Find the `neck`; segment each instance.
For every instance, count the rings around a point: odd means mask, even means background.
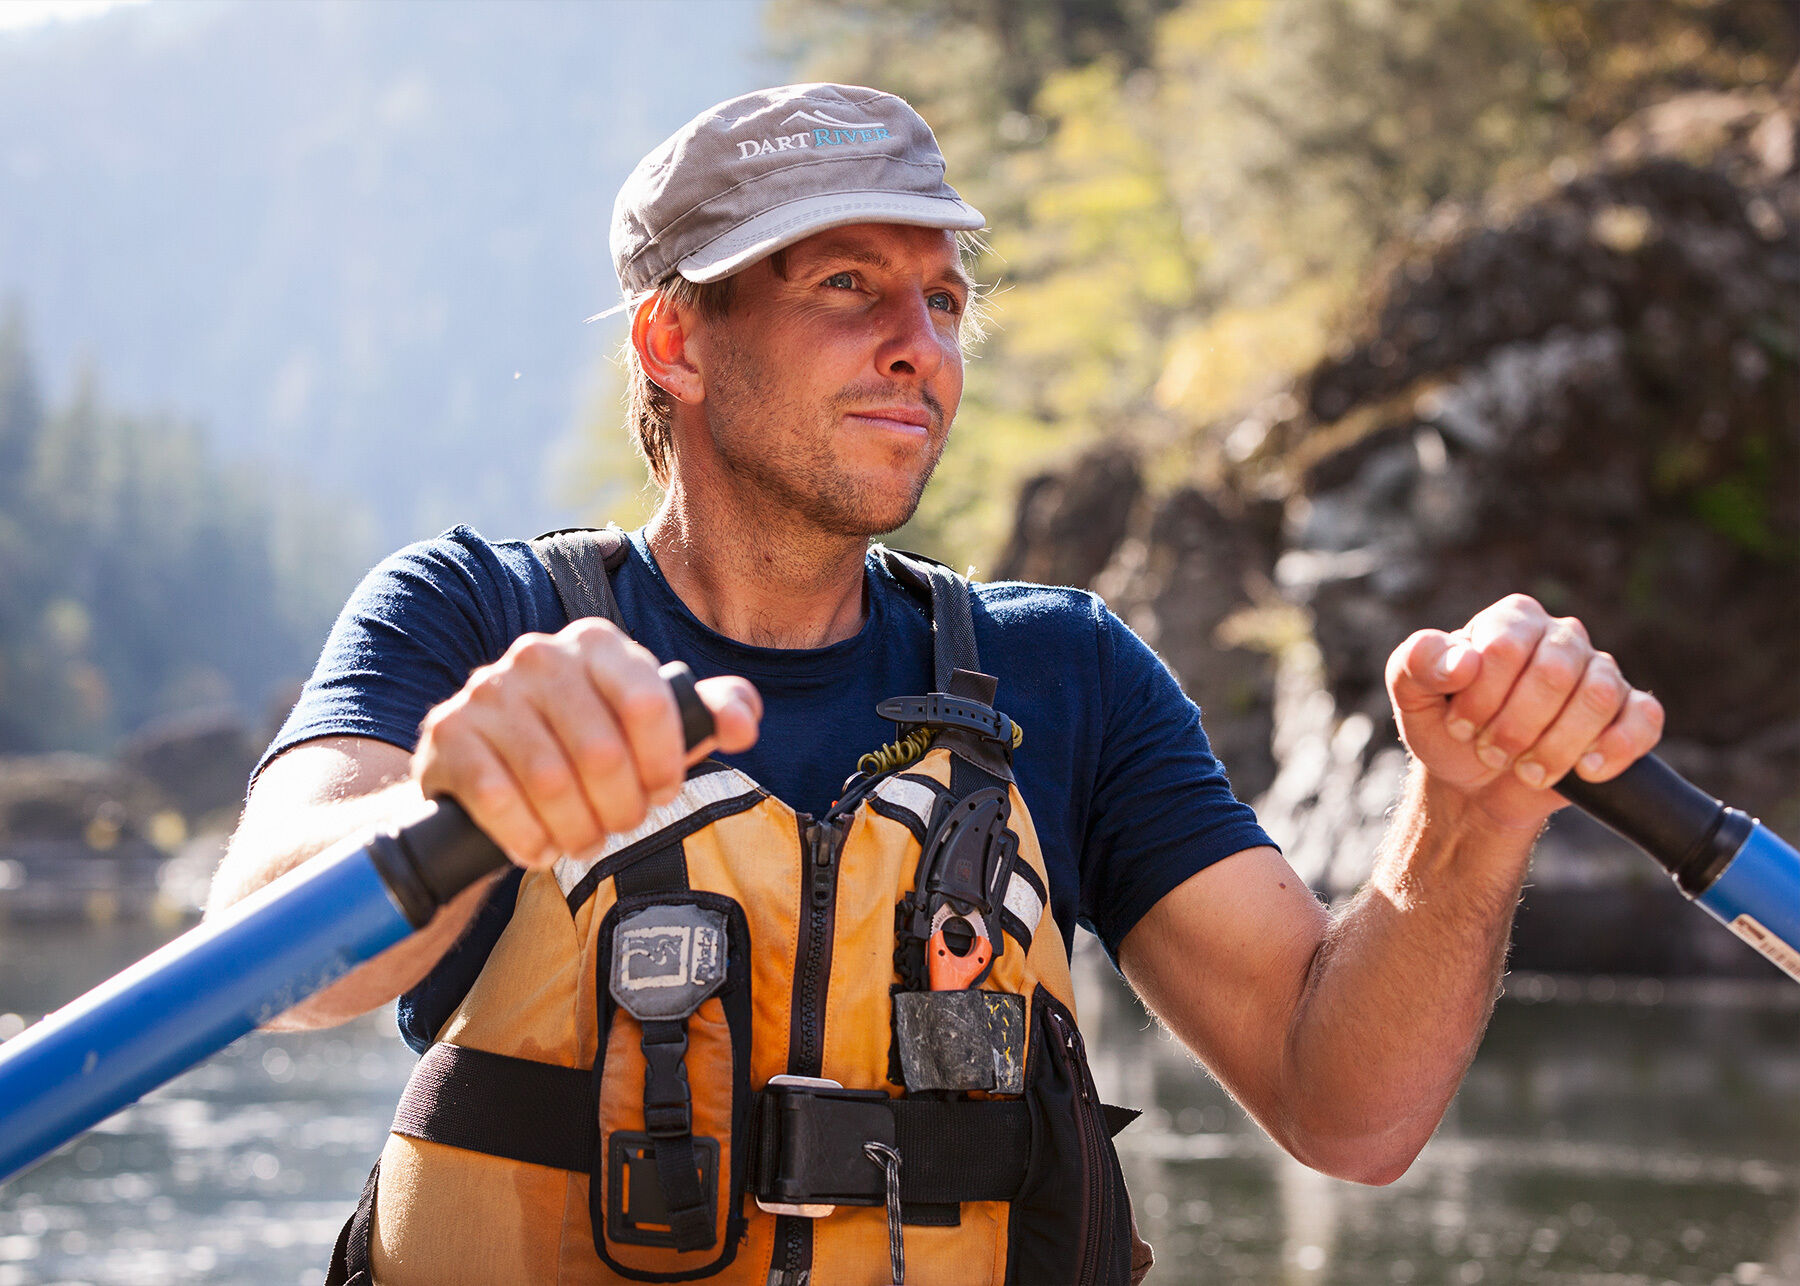
[[[792,649],[821,647],[850,637],[860,629],[865,616],[864,563],[868,539],[808,529],[789,515],[700,503],[701,488],[683,488],[677,476],[647,528],[647,541],[667,582],[684,604],[708,627],[736,641],[757,646]]]

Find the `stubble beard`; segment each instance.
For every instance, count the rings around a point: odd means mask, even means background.
[[[760,364],[735,353],[716,364],[708,379],[709,434],[723,468],[778,514],[806,523],[822,534],[866,539],[892,532],[912,518],[939,460],[948,436],[942,403],[926,390],[921,399],[932,417],[926,457],[906,496],[891,495],[844,467],[832,450],[832,438],[845,412],[881,399],[887,390],[842,389],[819,407],[779,390]],[[812,423],[814,432],[793,434],[788,427]]]

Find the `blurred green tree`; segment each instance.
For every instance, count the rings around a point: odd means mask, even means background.
[[[103,405],[92,377],[84,378],[66,406],[47,410],[39,396],[23,319],[15,308],[0,325],[0,753],[66,749],[98,751],[157,716],[201,705],[235,704],[259,719],[273,686],[302,677],[354,571],[357,536],[317,501],[271,485],[248,469],[227,467],[213,458],[201,433],[191,426],[116,412]]]

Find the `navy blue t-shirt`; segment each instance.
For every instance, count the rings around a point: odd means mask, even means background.
[[[1077,922],[1095,932],[1111,955],[1148,908],[1194,873],[1229,854],[1271,843],[1248,807],[1236,800],[1202,730],[1199,711],[1156,655],[1091,592],[1004,581],[974,586],[973,621],[981,667],[999,680],[995,704],[1024,729],[1013,771],[1037,832],[1049,876],[1051,909],[1067,944]],[[425,713],[460,689],[473,669],[497,660],[521,633],[556,631],[568,623],[550,578],[524,541],[490,542],[464,526],[395,553],[369,573],[343,609],[299,701],[262,761],[308,739],[338,735],[368,736],[411,751]],[[871,555],[866,564],[868,617],[857,635],[821,648],[790,650],[743,645],[704,626],[669,588],[638,531],[611,584],[630,634],[661,660],[684,660],[698,677],[739,674],[759,688],[765,710],[758,743],[746,753],[720,757],[799,812],[823,813],[838,796],[861,755],[893,739],[895,728],[874,710],[880,700],[932,690],[933,662],[928,611]],[[509,892],[402,1006],[403,1026],[413,1010],[438,1011],[432,992],[465,988],[511,912]]]

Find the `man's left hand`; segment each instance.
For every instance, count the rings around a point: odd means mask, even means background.
[[[1536,828],[1565,802],[1551,787],[1571,770],[1589,782],[1609,780],[1652,749],[1661,735],[1664,710],[1653,696],[1628,685],[1612,655],[1595,649],[1578,619],[1551,617],[1539,603],[1526,595],[1512,595],[1482,611],[1455,633],[1427,629],[1410,636],[1390,657],[1385,676],[1403,741],[1430,779],[1467,797],[1494,823],[1508,829]]]

